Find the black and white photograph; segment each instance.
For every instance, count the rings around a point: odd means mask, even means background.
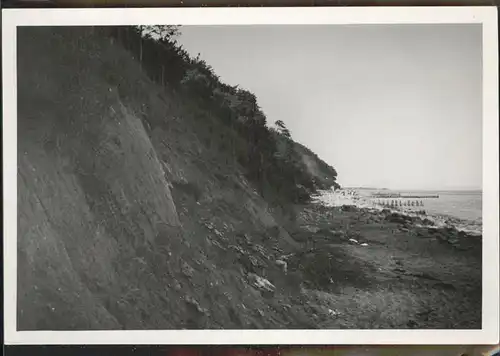
[[[12,333],[58,331],[249,331],[326,331],[359,330],[423,330],[439,344],[435,330],[487,332],[498,340],[498,119],[497,43],[489,42],[481,21],[329,23],[325,22],[230,23],[222,8],[218,21],[162,20],[149,10],[154,21],[126,20],[120,25],[115,14],[108,25],[102,12],[96,23],[69,22],[62,14],[53,13],[52,24],[7,24],[15,39],[3,73],[16,69],[8,78],[13,117],[4,109],[5,209],[10,224],[5,231],[6,264],[13,260],[13,273],[6,277],[6,304]],[[495,57],[484,56],[490,46]]]
[[[182,346],[175,345],[153,346],[146,345],[134,346],[123,346],[119,345],[107,346],[70,346],[66,345],[46,346],[23,345],[7,347],[5,356],[23,356],[27,354],[39,356],[50,354],[56,356],[90,356],[106,354],[112,356],[135,356],[145,354],[153,356],[395,356],[399,355],[416,356],[500,356],[500,347],[491,345],[439,345],[435,346],[425,345],[379,345],[365,346],[361,345],[339,346],[247,346],[237,345],[233,346],[219,345],[202,346],[198,345]]]

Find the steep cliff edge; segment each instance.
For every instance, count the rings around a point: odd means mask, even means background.
[[[451,229],[422,225],[422,221],[353,207],[331,208],[308,203],[312,192],[336,186],[336,171],[305,147],[293,141],[289,134],[269,127],[253,93],[223,84],[204,61],[191,58],[171,41],[142,40],[135,28],[19,27],[18,32],[18,294],[18,330],[187,329],[436,328],[481,328],[481,241]]]
[[[20,330],[43,329],[224,328],[290,326],[304,327],[311,323],[306,309],[288,313],[283,306],[291,294],[286,291],[287,283],[270,299],[255,285],[257,276],[281,280],[282,267],[274,262],[297,245],[283,227],[287,219],[282,205],[270,205],[247,179],[240,165],[221,146],[230,129],[219,123],[212,113],[196,109],[187,95],[153,83],[132,55],[113,39],[96,33],[93,28],[20,28],[18,34],[18,324]],[[295,280],[289,283],[294,289],[299,283]]]

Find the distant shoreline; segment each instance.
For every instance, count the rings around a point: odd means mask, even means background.
[[[381,206],[373,202],[371,197],[362,196],[358,195],[356,189],[349,188],[335,191],[321,191],[313,198],[313,202],[328,207],[354,206],[359,209],[372,213],[377,214],[384,210],[387,210],[393,213],[401,214],[412,218],[419,217],[423,217],[429,219],[437,228],[453,228],[473,236],[482,236],[482,222],[460,218],[452,215],[443,213],[427,212],[424,208],[414,207],[413,209],[403,206],[387,207]],[[342,191],[351,193],[342,196]],[[397,198],[388,198],[391,199],[399,199]]]
[[[480,188],[474,189],[400,189],[382,188],[360,187],[344,187],[338,190],[351,190],[374,191],[380,191],[385,193],[390,192],[399,192],[403,193],[408,192],[419,192],[440,193],[482,193],[483,189],[478,189]]]

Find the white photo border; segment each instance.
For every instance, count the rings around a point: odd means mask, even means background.
[[[258,344],[262,345],[279,344],[293,345],[330,344],[344,345],[353,344],[449,344],[499,344],[499,180],[498,169],[499,165],[498,46],[497,7],[338,7],[242,8],[177,8],[49,9],[8,9],[2,11],[3,107],[4,255],[4,316],[5,344],[180,344]],[[17,331],[16,323],[17,273],[17,143],[16,26],[61,26],[167,24],[193,25],[308,24],[459,24],[482,23],[483,47],[483,276],[482,330],[249,330],[93,331]]]

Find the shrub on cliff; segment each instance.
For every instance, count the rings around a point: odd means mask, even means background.
[[[193,58],[177,43],[176,38],[180,33],[178,26],[148,26],[128,27],[118,26],[103,30],[104,34],[118,40],[140,61],[142,66],[152,80],[161,85],[167,85],[182,92],[200,109],[218,118],[222,124],[229,128],[237,137],[224,130],[225,134],[218,146],[232,155],[234,160],[242,166],[248,179],[253,182],[261,194],[268,200],[279,203],[288,202],[305,202],[316,189],[336,185],[336,171],[310,152],[306,153],[315,160],[322,170],[322,177],[315,177],[304,164],[301,151],[308,150],[303,146],[299,149],[282,121],[277,122],[278,130],[268,127],[265,114],[259,106],[254,94],[237,86],[232,86],[222,83],[211,67],[199,57]],[[207,138],[207,142],[212,148],[212,140]]]

